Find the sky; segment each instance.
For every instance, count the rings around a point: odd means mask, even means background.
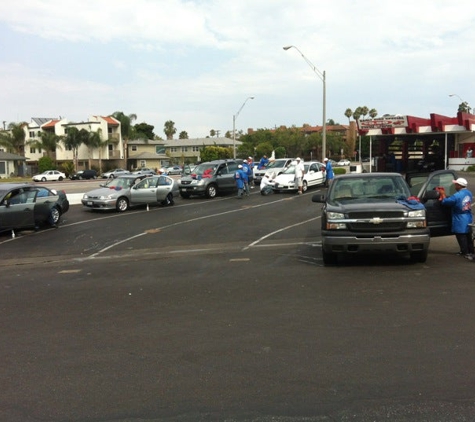
[[[233,129],[246,132],[248,128],[269,129],[281,126],[321,125],[323,117],[323,87],[326,87],[326,118],[342,124],[349,124],[344,110],[364,106],[376,109],[379,115],[398,114],[429,118],[431,112],[454,117],[462,100],[475,107],[475,2],[464,0],[453,2],[442,0],[400,0],[396,2],[372,0],[133,0],[3,0],[0,4],[0,122],[30,122],[33,117],[65,118],[72,122],[86,121],[93,115],[109,115],[117,111],[138,116],[135,122],[153,124],[155,134],[164,138],[164,122],[174,121],[178,134],[185,130],[190,138],[207,137],[213,129],[221,136]]]

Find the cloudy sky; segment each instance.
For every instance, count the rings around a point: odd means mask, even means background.
[[[71,121],[85,121],[92,115],[108,115],[116,111],[137,115],[137,123],[145,122],[155,126],[154,133],[163,137],[164,121],[173,120],[178,132],[187,131],[190,137],[206,137],[212,128],[223,135],[232,129],[235,114],[237,130],[272,128],[282,125],[322,124],[323,83],[312,67],[326,74],[326,117],[340,123],[348,123],[344,110],[364,106],[376,109],[379,114],[404,114],[428,118],[431,113],[455,116],[460,100],[454,94],[475,107],[475,2],[466,0],[453,1],[441,0],[400,0],[396,2],[372,0],[132,0],[3,0],[0,4],[0,121],[11,122],[30,121],[32,117],[64,117]],[[288,44],[297,47],[283,51]]]

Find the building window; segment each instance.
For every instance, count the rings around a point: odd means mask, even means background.
[[[30,131],[29,133],[29,137],[31,138],[35,138],[36,135],[34,131]]]
[[[109,152],[113,152],[113,144],[108,144],[108,150]]]
[[[175,153],[177,152],[177,148],[175,147],[170,147],[170,152]]]
[[[30,154],[35,154],[36,152],[36,148],[30,147]]]
[[[137,146],[136,145],[132,145],[131,147],[131,151],[132,151],[136,152],[137,150]]]
[[[142,160],[140,161],[141,167],[142,168],[146,167],[146,161],[144,160]]]
[[[185,146],[181,148],[182,152],[187,152],[188,151],[188,147]]]
[[[0,161],[0,174],[6,174],[6,162],[2,161],[1,163]]]
[[[196,146],[193,146],[192,149],[193,152],[198,152],[200,151],[200,147]]]
[[[156,154],[165,154],[165,147],[163,146],[156,146]]]

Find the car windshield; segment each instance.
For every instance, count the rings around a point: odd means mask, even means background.
[[[269,163],[266,167],[266,169],[275,168],[280,168],[284,167],[287,161],[288,160],[280,160],[276,161],[273,161]]]
[[[391,177],[379,176],[374,177],[337,178],[333,181],[329,199],[331,201],[354,200],[360,200],[369,201],[372,199],[389,199],[406,198],[410,196],[410,193],[404,179]]]
[[[193,169],[192,174],[199,176],[201,176],[204,174],[214,174],[215,170],[216,170],[217,166],[216,164],[200,164]]]
[[[295,170],[296,166],[294,165],[290,165],[284,172],[283,170],[283,174],[295,174]],[[309,168],[309,164],[304,164],[305,173],[308,173]]]
[[[112,179],[107,183],[106,183],[105,187],[110,188],[128,188],[134,184],[135,179],[131,178],[114,178],[116,179]]]

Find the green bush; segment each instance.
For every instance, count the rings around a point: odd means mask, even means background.
[[[335,167],[337,168],[333,168],[334,174],[337,175],[346,174],[346,169],[342,167]]]
[[[472,172],[474,172],[475,170],[475,165],[472,165],[468,166],[466,169],[465,167],[465,171]]]

